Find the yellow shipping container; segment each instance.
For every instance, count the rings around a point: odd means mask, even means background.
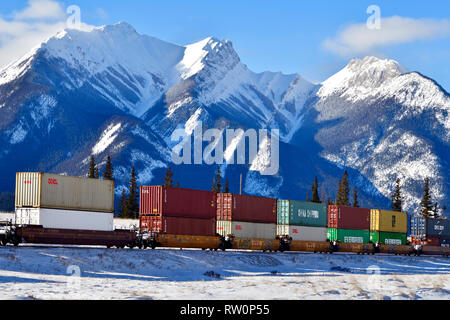
[[[407,233],[407,213],[375,209],[371,209],[370,216],[370,230],[373,231],[389,232],[402,233]]]

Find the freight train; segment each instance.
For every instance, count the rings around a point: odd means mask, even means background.
[[[404,213],[371,209],[330,206],[315,203],[231,194],[158,186],[143,186],[140,190],[140,226],[135,230],[114,230],[112,223],[113,215],[114,185],[112,181],[79,178],[37,173],[17,173],[16,178],[16,218],[14,223],[0,223],[0,241],[1,245],[38,244],[103,246],[109,248],[190,248],[206,250],[241,250],[277,252],[291,251],[295,252],[376,254],[415,255],[428,254],[450,256],[450,247],[444,245],[450,229],[449,220],[433,221],[411,219]],[[436,242],[436,238],[428,238],[429,226],[434,226],[443,242]],[[410,242],[406,240],[408,230],[414,230]]]

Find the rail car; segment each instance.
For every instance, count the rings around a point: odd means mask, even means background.
[[[104,246],[108,248],[137,248],[141,249],[152,248],[170,248],[216,250],[243,250],[269,252],[296,252],[331,253],[378,254],[405,255],[440,255],[450,257],[450,247],[444,247],[424,245],[389,245],[370,243],[342,243],[335,241],[320,242],[314,241],[298,241],[285,238],[271,239],[250,239],[230,237],[214,236],[175,235],[162,233],[143,233],[137,230],[94,231],[82,230],[50,229],[39,226],[20,226],[9,224],[0,224],[0,242],[3,246],[10,244],[17,246],[21,244],[75,245],[86,246]]]

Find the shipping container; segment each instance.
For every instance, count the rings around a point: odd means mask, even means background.
[[[407,233],[407,213],[401,212],[390,211],[384,210],[372,209],[370,212],[370,230],[373,231],[394,232],[401,233]]]
[[[328,205],[328,228],[339,229],[369,230],[370,226],[370,209],[350,207],[333,205]]]
[[[142,186],[140,189],[140,215],[158,215],[166,217],[178,217],[191,218],[214,219],[216,214],[216,197],[215,193],[208,191],[188,189],[159,186]]]
[[[228,194],[217,194],[217,220],[228,221],[237,221],[259,223],[265,223],[276,224],[277,220],[277,199],[268,198],[251,196],[246,195]]]
[[[85,230],[108,231],[114,230],[114,218],[113,213],[105,212],[82,211],[72,210],[62,210],[42,208],[17,208],[15,218],[16,224],[23,225],[28,225],[41,226],[45,228],[60,229]]]
[[[292,240],[303,241],[318,241],[318,242],[327,240],[327,228],[323,227],[307,227],[303,226],[283,225],[277,225],[277,236],[288,236],[292,238]]]
[[[327,232],[327,236],[330,241],[334,241],[337,240],[343,243],[370,243],[370,231],[366,230],[342,229],[328,228]]]
[[[278,200],[277,205],[277,224],[282,225],[295,225],[299,226],[322,227],[327,227],[327,206],[323,204],[317,203],[296,201],[292,200]]]
[[[426,237],[425,223],[425,219],[422,217],[416,217],[414,216],[410,218],[410,235],[415,238],[418,239],[422,239]]]
[[[41,208],[71,210],[103,212],[114,212],[114,182],[111,180],[92,179],[51,174],[41,173],[16,173],[16,180],[15,203],[16,208]]]
[[[188,218],[178,217],[156,216],[140,216],[140,227],[142,231],[147,232],[164,233],[174,235],[210,236],[216,236],[216,224],[214,219],[206,219]]]
[[[370,240],[373,244],[378,242],[382,244],[391,245],[406,245],[407,237],[408,236],[404,233],[399,233],[385,232],[371,231],[370,234]]]
[[[243,238],[266,239],[276,239],[276,230],[277,226],[276,224],[260,223],[256,223],[236,221],[229,221],[217,220],[217,233],[223,236],[233,235],[237,238]]]
[[[450,236],[450,220],[444,219],[440,219],[428,218],[430,219],[426,219],[426,229],[427,237],[435,237],[446,236]]]

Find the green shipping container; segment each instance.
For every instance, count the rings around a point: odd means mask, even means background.
[[[374,243],[379,242],[382,244],[391,245],[406,245],[407,238],[407,234],[403,233],[382,232],[372,231],[370,233],[370,241]]]
[[[323,227],[327,227],[327,206],[323,204],[290,200],[278,200],[277,209],[277,224],[282,225],[295,225],[300,226]]]
[[[370,231],[366,230],[360,230],[342,229],[328,228],[328,232],[327,235],[329,240],[332,241],[338,240],[343,243],[369,243],[370,241]]]

